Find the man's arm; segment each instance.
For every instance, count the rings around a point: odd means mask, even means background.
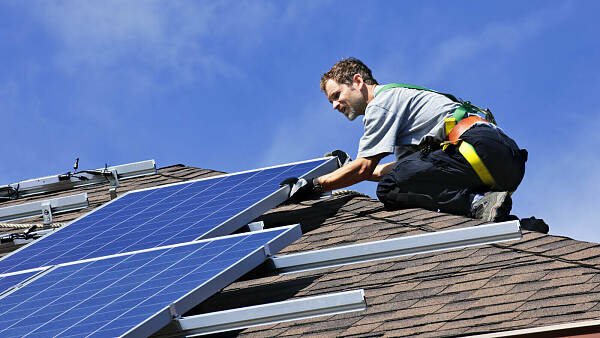
[[[340,168],[326,175],[319,177],[318,180],[324,191],[339,189],[358,183],[365,180],[369,180],[373,178],[380,160],[388,154],[383,153],[374,156],[363,158],[359,158]],[[381,165],[381,171],[377,172],[377,175],[381,175],[385,166],[390,164]],[[384,172],[386,173],[391,170],[391,166]]]
[[[389,163],[381,164],[377,166],[373,172],[373,173],[369,179],[371,181],[379,182],[384,176],[390,172],[396,162],[391,162]]]

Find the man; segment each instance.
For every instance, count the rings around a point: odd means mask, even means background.
[[[312,193],[343,188],[365,180],[378,181],[377,196],[388,208],[402,208],[417,207],[479,218],[488,221],[501,221],[507,217],[512,206],[510,194],[517,188],[523,177],[527,152],[519,148],[500,128],[476,116],[473,106],[459,102],[453,96],[430,91],[423,88],[396,84],[380,86],[372,75],[371,70],[358,59],[348,58],[338,62],[321,77],[321,88],[334,109],[342,113],[351,121],[360,115],[364,115],[364,134],[360,140],[357,158],[331,173],[307,182],[296,183],[292,190],[297,201],[303,199]],[[396,162],[379,164],[382,158],[392,153],[396,155]],[[455,140],[448,142],[448,135],[452,136],[454,131]],[[453,116],[459,116],[451,125]]]

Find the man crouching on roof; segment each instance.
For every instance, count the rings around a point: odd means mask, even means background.
[[[338,151],[334,152],[344,165],[329,174],[316,178],[309,182],[292,178],[281,183],[292,185],[292,200],[299,201],[317,193],[346,187],[365,180],[378,181],[377,196],[388,208],[408,208],[417,207],[468,216],[494,222],[502,221],[509,215],[512,205],[510,194],[515,191],[523,178],[527,156],[526,150],[520,150],[516,143],[494,124],[477,116],[480,111],[448,94],[443,94],[420,87],[398,84],[379,85],[373,76],[370,69],[358,59],[348,58],[339,61],[321,77],[320,85],[332,107],[342,113],[351,121],[363,114],[364,133],[359,143],[357,158],[352,162],[344,152]],[[380,160],[391,153],[395,154],[396,162],[379,164]]]

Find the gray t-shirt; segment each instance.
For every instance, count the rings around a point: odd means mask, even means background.
[[[418,145],[430,138],[436,142],[441,142],[445,139],[444,118],[449,117],[460,104],[455,102],[440,94],[422,90],[402,88],[391,88],[380,93],[367,105],[364,118],[364,134],[360,141],[357,157],[368,157],[384,153],[388,154],[395,153],[397,159],[415,150]],[[374,90],[375,93],[383,87],[377,85]]]

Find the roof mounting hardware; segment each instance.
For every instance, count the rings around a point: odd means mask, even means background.
[[[252,222],[248,224],[248,227],[251,232],[264,230],[264,222],[262,221],[258,221],[256,222]]]
[[[109,176],[110,185],[109,190],[109,195],[111,200],[116,198],[117,197],[117,193],[116,191],[119,186],[119,179],[118,175],[117,170],[111,168],[110,172],[112,175],[112,180]],[[105,168],[107,168],[107,165],[105,165]]]
[[[147,175],[156,173],[156,164],[154,160],[148,160],[139,162],[107,167],[94,170],[85,170],[77,172],[51,176],[27,180],[12,184],[0,186],[0,199],[11,199],[50,192],[66,190],[81,186],[102,183],[108,181],[115,187],[119,187],[119,181],[123,179]],[[78,168],[79,164],[77,158],[73,168]]]
[[[110,182],[111,186],[115,187],[115,188],[119,187],[119,179],[118,174],[116,169],[108,169],[107,165],[105,165],[105,169],[103,173],[111,173],[107,177]]]
[[[424,234],[364,243],[350,245],[272,257],[270,260],[273,267],[284,273],[289,273],[330,267],[409,255],[461,248],[504,241],[521,239],[522,237],[519,220],[489,224],[466,228],[455,229]]]
[[[116,198],[117,196],[116,187],[111,187],[113,186],[109,187],[109,191],[110,199],[112,200]]]
[[[52,214],[59,213],[86,208],[88,205],[87,193],[82,193],[80,194],[72,195],[58,198],[33,202],[0,208],[0,222],[38,216],[42,216],[44,219],[44,224],[48,224],[52,222]]]
[[[45,202],[41,204],[43,221],[43,224],[47,225],[52,223],[52,213],[51,206],[49,202]]]
[[[45,235],[54,231],[54,229],[50,229],[35,231],[36,227],[35,225],[23,233],[13,233],[1,236],[0,237],[0,243],[12,243],[16,245],[25,244],[42,237]]]
[[[323,192],[320,196],[319,199],[327,199],[333,197],[333,192],[331,191],[325,191],[327,192]]]
[[[278,302],[229,310],[215,312],[186,317],[176,320],[182,331],[177,333],[189,336],[196,336],[247,328],[250,327],[284,322],[312,318],[320,316],[331,315],[349,312],[366,310],[366,305],[363,289],[355,290],[301,298]]]

